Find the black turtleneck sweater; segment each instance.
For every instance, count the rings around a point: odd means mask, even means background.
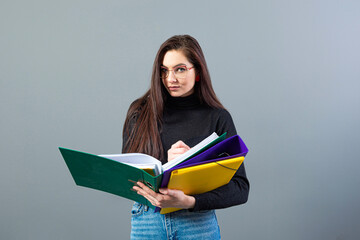
[[[200,103],[196,96],[192,95],[187,97],[172,97],[168,95],[164,110],[163,118],[163,122],[160,135],[162,142],[165,159],[161,159],[162,163],[167,163],[167,152],[173,144],[180,140],[189,146],[192,147],[214,132],[220,135],[227,132],[227,138],[237,134],[232,118],[228,111],[224,109],[214,109]],[[249,183],[247,179],[244,164],[242,164],[232,179],[228,184],[209,192],[202,194],[194,195],[196,200],[195,207],[190,211],[195,211],[224,208],[244,203],[247,201],[249,189]]]

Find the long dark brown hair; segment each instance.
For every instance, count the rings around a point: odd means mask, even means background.
[[[165,55],[168,51],[173,50],[181,51],[187,57],[188,61],[194,65],[196,72],[200,80],[196,82],[194,94],[196,94],[201,103],[213,108],[223,108],[212,87],[211,80],[203,52],[199,44],[196,39],[188,35],[176,35],[165,41],[160,47],[155,58],[152,71],[151,86],[149,90],[141,97],[132,103],[128,111],[123,129],[123,133],[127,141],[123,143],[123,148],[124,152],[132,152],[145,153],[159,159],[163,159],[163,149],[160,137],[164,104],[168,95],[160,77],[160,69]]]

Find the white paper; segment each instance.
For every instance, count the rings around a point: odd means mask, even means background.
[[[215,132],[213,133],[202,141],[189,150],[183,154],[179,156],[167,163],[163,165],[163,171],[165,171],[175,166],[194,154],[198,151],[205,147],[205,146],[219,137]]]
[[[105,154],[99,155],[99,156],[111,159],[115,161],[116,161],[136,167],[141,169],[148,168],[154,169],[155,173],[155,175],[161,174],[162,172],[162,165],[160,161],[153,157],[152,156],[140,153],[127,153],[123,154]]]

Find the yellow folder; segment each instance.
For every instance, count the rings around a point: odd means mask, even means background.
[[[243,156],[234,158],[218,161],[208,163],[179,169],[172,171],[167,188],[172,189],[182,190],[185,194],[190,195],[199,194],[207,192],[215,189],[219,187],[227,184],[231,179],[244,160]],[[164,208],[160,210],[160,214],[164,214],[180,210],[179,208]]]

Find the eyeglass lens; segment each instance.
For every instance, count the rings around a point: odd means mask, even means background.
[[[178,66],[173,69],[174,70],[170,70],[164,67],[161,67],[161,77],[163,78],[167,78],[169,76],[169,72],[172,71],[173,71],[174,74],[176,78],[185,78],[188,70],[186,66],[185,65],[183,66]]]

